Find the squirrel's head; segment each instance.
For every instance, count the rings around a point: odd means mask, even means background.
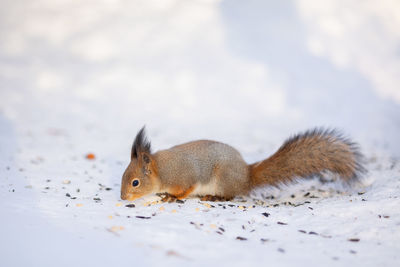
[[[126,200],[133,200],[154,192],[157,189],[159,181],[155,162],[151,154],[151,145],[145,135],[145,126],[138,133],[134,141],[131,152],[131,160],[122,177],[121,190],[121,199]]]

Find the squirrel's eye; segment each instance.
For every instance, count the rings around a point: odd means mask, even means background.
[[[139,185],[139,181],[140,180],[136,179],[132,181],[132,185],[133,187],[137,187]]]

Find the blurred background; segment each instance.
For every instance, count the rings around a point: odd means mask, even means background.
[[[66,146],[97,149],[106,146],[110,155],[119,154],[128,160],[130,142],[140,127],[146,123],[156,148],[161,148],[193,139],[208,138],[220,140],[238,147],[249,161],[256,160],[262,149],[272,152],[288,135],[314,126],[337,127],[357,139],[365,147],[387,150],[393,155],[400,156],[400,144],[398,140],[400,123],[400,2],[395,0],[338,1],[330,0],[267,1],[211,0],[184,1],[176,0],[148,0],[144,1],[102,0],[69,1],[65,0],[2,0],[0,12],[0,118],[2,135],[33,136],[40,141],[43,134],[73,137]]]
[[[95,266],[112,265],[125,266],[133,262],[146,267],[145,261],[170,264],[180,254],[196,260],[203,266],[223,261],[235,267],[266,261],[282,266],[338,263],[344,265],[380,266],[398,262],[398,211],[398,160],[400,156],[400,0],[295,0],[289,1],[253,0],[79,0],[0,0],[0,211],[2,215],[0,253],[4,266],[55,266],[74,266],[87,262]],[[318,126],[338,128],[356,140],[369,160],[370,171],[365,184],[372,187],[341,200],[335,197],[328,199],[309,215],[311,207],[295,210],[281,206],[271,211],[272,220],[289,221],[289,225],[281,228],[262,227],[249,236],[271,237],[267,246],[250,241],[237,241],[235,233],[242,233],[250,219],[245,215],[208,212],[193,214],[198,201],[187,202],[181,209],[171,204],[165,209],[176,208],[177,214],[148,220],[132,220],[131,215],[149,215],[159,211],[157,206],[127,209],[120,200],[120,183],[122,174],[130,159],[130,149],[134,136],[144,124],[147,128],[154,150],[197,139],[213,139],[227,143],[238,149],[249,163],[264,159],[278,148],[287,137],[294,133]],[[206,224],[236,226],[223,236],[209,235],[196,229],[188,222],[197,218]],[[334,236],[326,242],[293,234],[303,228]],[[362,240],[359,245],[345,240],[359,234]],[[84,158],[92,152],[96,160]]]

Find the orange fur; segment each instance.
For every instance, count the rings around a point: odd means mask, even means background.
[[[177,186],[175,187],[175,191],[171,191],[169,192],[170,194],[175,196],[178,199],[183,199],[190,195],[194,190],[195,188],[195,186],[192,186],[185,190],[181,187]]]

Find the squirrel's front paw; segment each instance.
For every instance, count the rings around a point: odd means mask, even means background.
[[[159,194],[156,194],[161,197],[161,201],[164,202],[173,203],[171,202],[176,202],[177,200],[177,198],[175,196],[168,193],[163,193]]]

